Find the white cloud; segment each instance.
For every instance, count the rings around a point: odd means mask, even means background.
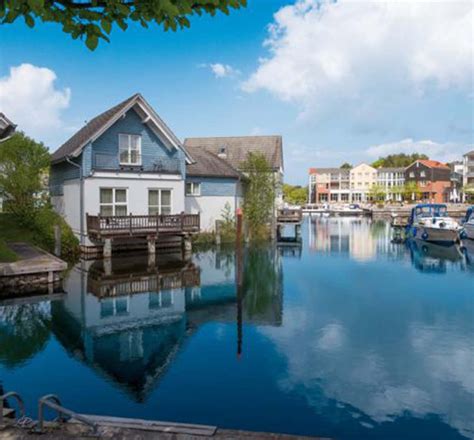
[[[463,154],[473,148],[469,146],[453,143],[440,143],[430,140],[422,140],[416,141],[412,139],[404,139],[397,142],[394,142],[371,146],[365,152],[369,158],[374,159],[391,154],[404,153],[408,154],[415,153],[419,153],[426,154],[429,158],[443,162],[449,162],[461,159]]]
[[[212,72],[216,78],[233,77],[234,77],[240,74],[240,71],[227,64],[217,63],[212,63],[208,64],[201,64],[202,67],[209,67]]]
[[[377,115],[377,108],[386,109],[402,99],[407,95],[418,99],[427,93],[453,88],[462,91],[466,97],[472,92],[473,74],[473,57],[472,26],[474,14],[474,7],[472,1],[440,2],[390,0],[380,1],[340,0],[336,2],[327,0],[299,0],[294,4],[281,8],[274,16],[274,21],[269,27],[269,35],[264,44],[269,52],[268,58],[260,59],[258,69],[242,84],[245,91],[267,90],[282,100],[297,103],[303,112],[314,111],[334,112],[344,108],[347,113],[354,113],[355,122]]]
[[[53,138],[52,131],[62,129],[61,112],[69,106],[71,92],[69,88],[59,89],[55,87],[56,73],[48,68],[35,66],[31,64],[22,64],[11,68],[8,76],[0,78],[0,109],[22,130],[28,135],[38,140],[46,141]]]

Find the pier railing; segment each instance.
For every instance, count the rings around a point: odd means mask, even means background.
[[[109,238],[129,236],[139,237],[156,236],[163,234],[170,235],[178,235],[190,233],[197,233],[200,229],[200,214],[186,214],[182,213],[175,215],[131,215],[123,216],[103,216],[99,215],[95,216],[87,214],[87,227],[88,235],[94,238]]]
[[[282,208],[284,209],[279,209],[277,212],[277,222],[280,223],[300,223],[302,220],[302,211],[301,209],[291,208]]]

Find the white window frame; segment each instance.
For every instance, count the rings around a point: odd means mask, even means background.
[[[200,196],[201,194],[201,182],[186,182],[186,196]],[[191,190],[192,191],[188,191],[188,185],[190,186]]]
[[[141,135],[135,134],[119,133],[118,138],[119,138],[118,142],[119,150],[119,161],[120,165],[131,165],[138,166],[142,164],[142,159],[141,155],[142,147],[142,139]],[[135,138],[138,141],[137,156],[138,161],[134,162],[132,160],[132,151],[135,151],[132,147],[133,144],[131,140]],[[122,161],[122,151],[125,151],[126,148],[128,160],[126,161]],[[122,140],[126,145],[124,149],[123,146]]]
[[[169,207],[170,213],[169,211],[170,216],[173,212],[173,189],[171,188],[161,188],[151,187],[153,188],[148,188],[147,200],[148,208],[148,214],[151,215],[162,215],[163,204],[161,203],[162,199],[162,191],[169,191],[170,193],[170,202]],[[150,205],[149,200],[149,195],[150,191],[157,191],[158,193],[158,205]],[[150,207],[157,208],[158,208],[158,212],[154,213],[150,213]]]
[[[102,206],[112,206],[112,216],[116,216],[116,207],[119,206],[121,207],[126,206],[126,214],[127,216],[129,211],[128,206],[128,188],[120,187],[99,187],[99,214],[101,211]],[[101,202],[101,190],[112,190],[112,203],[107,203]],[[124,190],[126,195],[126,202],[116,202],[116,190]]]

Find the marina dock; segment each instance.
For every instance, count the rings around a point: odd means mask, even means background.
[[[67,263],[43,250],[28,244],[19,242],[17,243],[9,243],[9,247],[18,257],[18,261],[7,263],[0,263],[0,292],[2,292],[2,296],[7,295],[13,291],[17,294],[46,290],[51,293],[60,281],[63,273],[67,268]]]

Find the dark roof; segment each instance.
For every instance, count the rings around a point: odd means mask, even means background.
[[[247,158],[248,152],[257,152],[263,154],[274,171],[283,167],[282,136],[241,136],[239,137],[215,137],[193,138],[188,138],[184,140],[184,144],[185,148],[199,147],[218,156],[223,150],[226,157],[220,156],[235,169],[239,169],[241,165]]]
[[[75,151],[86,143],[92,137],[105,125],[121,112],[130,102],[139,95],[135,94],[127,99],[102,113],[92,119],[78,131],[53,153],[51,159],[54,162],[62,160],[66,157],[72,155]]]
[[[229,163],[204,149],[196,147],[187,147],[188,152],[192,157],[195,162],[186,166],[186,176],[199,176],[203,177],[207,176],[212,177],[222,177],[239,179],[241,175],[239,171],[232,167]]]
[[[351,170],[343,168],[331,167],[333,168],[310,168],[310,174],[319,174],[336,173],[349,174]]]
[[[406,168],[402,167],[379,167],[381,168],[376,168],[377,172],[404,172]]]
[[[5,114],[0,112],[0,140],[2,140],[8,138],[15,130],[17,126],[10,120],[7,118]]]
[[[52,154],[51,158],[52,162],[58,162],[63,160],[81,148],[92,138],[96,135],[109,123],[120,116],[126,108],[134,102],[141,102],[148,110],[166,133],[173,141],[178,146],[182,149],[182,145],[180,141],[146,101],[140,93],[137,93],[102,113],[92,119]]]
[[[424,160],[422,159],[417,161],[423,164],[428,167],[433,168],[449,169],[449,166],[444,163],[438,162],[440,161],[430,160]]]

